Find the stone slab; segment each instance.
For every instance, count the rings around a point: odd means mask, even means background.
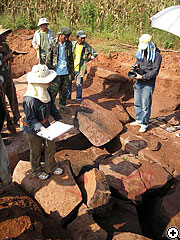
[[[74,210],[74,209],[82,200],[81,194],[80,190],[75,181],[71,173],[69,165],[69,161],[65,161],[61,162],[61,167],[65,172],[61,175],[52,175],[46,180],[41,180],[33,176],[31,172],[30,162],[19,161],[13,173],[13,181],[18,183],[31,197],[35,198],[42,207],[46,213],[51,215],[59,220],[63,217],[65,217]]]

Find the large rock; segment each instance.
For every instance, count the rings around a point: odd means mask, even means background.
[[[129,153],[137,155],[140,159],[144,159],[149,161],[150,162],[159,162],[168,172],[173,173],[175,169],[178,173],[180,173],[180,169],[179,154],[180,143],[179,139],[176,135],[176,132],[171,133],[153,123],[151,123],[147,132],[142,134],[138,132],[139,128],[138,126],[130,126],[129,124],[125,124],[128,129],[125,133],[125,130],[120,136],[120,140],[122,144],[122,149]],[[152,151],[152,147],[151,142],[156,142],[157,147],[156,151]]]
[[[116,107],[111,110],[117,115],[117,116],[120,122],[122,122],[124,124],[128,124],[126,123],[130,122],[130,117],[129,115],[124,108],[123,105],[119,104],[121,105],[116,105]]]
[[[114,98],[115,96],[116,98],[118,94],[119,96],[120,89],[123,83],[127,82],[127,79],[119,74],[119,73],[112,71],[109,70],[101,67],[93,66],[90,68],[90,72],[95,74],[94,75],[97,77],[104,79],[103,86],[103,92],[106,96]]]
[[[153,95],[151,113],[151,118],[172,114],[173,111],[176,110],[179,105],[180,88],[178,86],[180,85],[178,76],[174,76],[173,78],[169,76],[163,76],[163,78],[159,76],[158,77],[156,81],[156,85],[155,90]],[[134,103],[133,99],[129,99],[126,109],[130,116],[134,118],[135,117],[134,112],[134,108],[133,103]]]
[[[18,217],[13,217],[13,219],[11,219],[11,221],[8,220],[1,222],[0,227],[0,239],[3,239],[7,238],[7,226],[8,224],[12,226],[13,226],[13,228],[9,228],[8,237],[14,238],[19,236],[25,233],[31,226],[32,229],[33,225],[29,217],[30,216],[22,216]],[[16,231],[13,230],[16,229]]]
[[[93,210],[93,212],[102,217],[102,216],[106,216],[110,215],[113,203],[109,186],[107,182],[106,183],[106,178],[103,172],[98,170],[98,169],[95,168],[85,173],[84,176],[84,187],[86,191],[86,203],[89,209],[89,210]]]
[[[120,133],[123,129],[123,125],[119,121],[116,115],[110,111],[103,108],[96,104],[90,100],[87,99],[82,101],[80,108],[77,110],[75,119],[75,123],[80,132],[82,132],[94,146],[101,146],[105,144],[111,140]]]
[[[92,169],[101,160],[105,158],[108,154],[108,152],[104,149],[98,148],[92,145],[85,136],[81,133],[79,133],[79,134],[73,137],[68,139],[61,144],[62,150],[58,151],[55,155],[56,162],[57,161],[61,161],[66,159],[70,159],[71,165],[73,171],[76,176],[81,175],[86,171]]]
[[[164,76],[164,78],[162,78],[159,76],[156,82],[156,87],[153,96],[152,107],[151,116],[152,118],[162,116],[167,115],[171,113],[179,106],[180,86],[179,77],[175,76],[172,78],[173,77]]]
[[[72,236],[73,240],[83,239],[94,240],[105,240],[107,236],[107,234],[105,230],[104,230],[94,222],[94,220],[91,215],[92,214],[88,214],[88,209],[86,205],[84,204],[82,204],[82,205],[79,209],[77,217],[72,223],[68,224],[67,229],[67,230],[70,234]]]
[[[39,205],[29,196],[23,191],[19,188],[18,184],[13,183],[4,188],[0,188],[0,239],[25,239],[29,240],[34,239],[71,239],[68,232],[63,229],[56,219],[51,218],[46,216]]]
[[[116,72],[114,72],[104,68],[95,66],[93,66],[90,68],[90,72],[92,72],[97,76],[101,78],[103,78],[107,80],[108,81],[117,83],[121,82],[122,83],[128,81],[118,73]]]
[[[128,232],[130,233],[121,233],[117,235],[114,236],[112,240],[126,240],[124,239],[131,240],[150,240],[150,238],[147,238],[141,235],[132,233]]]
[[[138,169],[137,168],[141,165],[139,161],[135,158],[129,155],[122,155],[118,157],[111,157],[100,162],[99,170],[103,171],[106,176],[107,181],[109,185],[116,189],[122,194],[126,197],[131,199],[134,200],[140,197],[140,194],[145,191],[146,191],[146,189],[143,183],[140,178]]]
[[[179,230],[180,228],[180,203],[179,205],[180,199],[180,180],[177,180],[177,182],[175,182],[169,193],[163,197],[161,204],[161,207],[159,208],[159,212],[161,216],[163,216],[164,223],[168,221],[166,220],[169,220],[168,225],[167,223],[165,230],[164,228],[163,236],[166,236],[166,233],[169,227],[170,228],[172,226],[176,226]],[[161,224],[160,222],[159,224]]]
[[[99,167],[99,169],[105,173],[108,184],[115,188],[122,194],[126,197],[132,200],[142,200],[142,195],[147,189],[154,188],[158,188],[163,186],[171,176],[169,174],[160,164],[156,163],[152,164],[148,162],[143,160],[139,160],[131,155],[125,154],[127,155],[122,155],[118,157],[113,158],[113,157],[102,161]]]
[[[96,215],[93,215],[93,217],[96,222],[101,228],[105,229],[108,234],[109,238],[107,239],[112,239],[113,235],[118,234],[124,232],[129,232],[138,234],[142,234],[140,226],[138,219],[138,215],[136,209],[136,208],[131,202],[126,200],[122,200],[114,198],[114,203],[111,214],[109,217],[103,218]]]
[[[180,203],[179,205],[180,199],[180,180],[175,179],[171,179],[173,180],[168,181],[165,187],[163,188],[157,193],[150,192],[149,195],[147,194],[145,199],[144,206],[144,219],[146,219],[147,226],[146,227],[152,235],[153,239],[157,239],[163,236],[163,237],[167,237],[166,233],[167,233],[168,228],[172,227],[173,226],[179,229],[180,229]],[[151,223],[150,225],[148,224]]]
[[[42,207],[46,213],[51,215],[59,220],[63,217],[65,217],[72,212],[77,205],[82,201],[81,193],[80,190],[71,174],[69,163],[69,161],[65,161],[61,162],[61,166],[65,172],[61,175],[53,175],[48,179],[44,181],[32,176],[30,162],[19,161],[14,171],[13,176],[13,181],[17,182],[28,194],[37,200],[37,201]]]

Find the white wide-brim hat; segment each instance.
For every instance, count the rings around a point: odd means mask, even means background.
[[[39,65],[35,65],[32,67],[32,71],[27,73],[27,77],[26,78],[29,84],[30,83],[34,83],[43,84],[50,83],[57,75],[57,73],[53,70],[49,70],[47,66],[46,65],[38,64]]]
[[[49,23],[46,18],[40,18],[37,26],[39,26],[43,24],[49,24]]]

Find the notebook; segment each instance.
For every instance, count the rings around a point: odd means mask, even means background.
[[[37,135],[41,137],[49,140],[53,140],[58,137],[65,133],[66,132],[70,130],[75,127],[72,125],[67,124],[57,121],[56,122],[52,124],[47,128],[37,133]]]

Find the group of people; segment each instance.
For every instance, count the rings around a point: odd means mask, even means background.
[[[63,170],[58,166],[54,158],[56,150],[54,141],[44,140],[36,134],[50,126],[49,115],[52,115],[55,121],[61,121],[62,118],[60,113],[66,113],[66,100],[71,98],[72,86],[72,82],[75,77],[76,81],[76,101],[81,102],[82,98],[83,80],[84,76],[87,72],[86,68],[87,62],[94,59],[97,55],[96,51],[86,41],[86,34],[81,30],[77,31],[76,36],[76,41],[70,42],[71,30],[67,27],[63,27],[57,34],[57,38],[55,38],[53,31],[48,28],[49,23],[46,18],[40,18],[38,25],[41,28],[35,32],[32,43],[37,52],[38,65],[33,66],[32,71],[27,74],[27,81],[28,83],[26,92],[24,96],[23,105],[25,116],[22,120],[23,124],[22,128],[25,133],[30,149],[30,161],[33,175],[39,178],[45,180],[52,174],[62,174]],[[158,49],[152,39],[152,36],[148,34],[143,34],[139,40],[138,50],[136,56],[136,62],[134,68],[136,72],[136,82],[134,86],[134,95],[135,121],[130,124],[140,126],[139,132],[145,132],[148,128],[151,110],[152,96],[154,90],[156,78],[159,72],[162,58]],[[10,31],[9,29],[0,34],[0,75],[4,78],[4,82],[10,83],[13,90],[13,105],[10,103],[14,116],[14,121],[19,120],[20,116],[16,108],[17,104],[15,90],[12,80],[8,80],[8,74],[3,75],[3,71],[8,69],[4,63],[10,62],[12,58],[12,51],[8,50],[1,52],[1,49],[4,44],[5,38],[1,35],[7,35]],[[44,143],[45,151],[45,166],[43,168],[40,162],[41,158],[41,147]],[[55,99],[59,92],[59,112],[56,106]],[[1,151],[0,153],[0,163],[2,160]],[[1,170],[0,172],[0,180],[2,183]]]
[[[86,42],[86,34],[81,30],[76,32],[76,36],[77,40],[72,42],[70,40],[71,30],[67,27],[63,27],[57,34],[57,38],[54,37],[53,31],[48,28],[49,23],[46,18],[40,18],[38,25],[41,28],[35,32],[32,43],[33,47],[37,50],[38,63],[46,65],[49,69],[56,71],[57,75],[55,79],[51,83],[49,87],[52,94],[54,102],[58,93],[59,93],[59,104],[60,112],[65,113],[67,112],[66,103],[66,99],[71,99],[72,85],[72,80],[76,79],[76,99],[79,104],[82,100],[83,77],[86,73],[86,68],[87,62],[94,59],[97,55],[96,51],[92,48],[88,42]]]

